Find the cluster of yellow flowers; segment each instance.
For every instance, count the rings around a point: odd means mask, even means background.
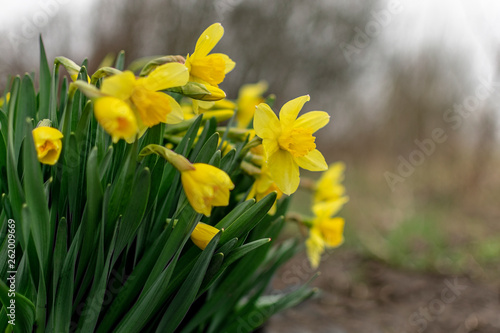
[[[324,157],[316,148],[314,132],[328,124],[330,117],[325,111],[312,111],[299,116],[299,112],[310,99],[309,95],[301,96],[284,104],[279,112],[279,119],[268,104],[264,103],[263,95],[269,87],[265,82],[243,86],[235,103],[225,99],[226,95],[218,86],[236,65],[227,55],[220,53],[210,53],[222,37],[225,29],[217,22],[208,28],[200,35],[192,55],[163,57],[161,61],[151,66],[138,77],[131,71],[122,71],[112,68],[102,68],[88,80],[77,80],[80,67],[70,60],[62,57],[57,59],[69,72],[76,86],[93,101],[95,118],[116,144],[121,138],[129,144],[143,136],[147,129],[162,123],[169,124],[178,124],[199,114],[209,117],[216,117],[218,121],[230,119],[236,110],[236,127],[227,130],[250,141],[250,147],[242,169],[256,178],[248,197],[259,200],[274,190],[279,200],[283,194],[291,195],[298,189],[300,181],[300,168],[312,171],[325,171],[329,169]],[[141,156],[153,153],[162,156],[180,171],[183,187],[189,202],[196,212],[210,217],[212,207],[228,205],[233,183],[225,172],[211,165],[191,162],[164,146],[150,145],[142,150]],[[340,183],[344,166],[336,163],[325,173],[318,184],[313,209],[316,217],[309,225],[310,236],[306,243],[312,266],[317,267],[324,248],[338,245],[342,242],[343,218],[332,218],[347,200],[344,194],[344,188]],[[40,125],[33,132],[39,159],[42,163],[54,165],[60,157],[62,134],[57,129]],[[202,249],[219,230],[201,223],[193,231],[192,240]],[[176,100],[169,93],[179,94],[182,98]],[[230,144],[226,142],[224,148],[230,149]],[[94,85],[101,78],[99,86]]]
[[[312,209],[315,216],[313,220],[309,223],[310,230],[308,240],[306,241],[307,253],[312,266],[314,268],[318,267],[322,255],[326,248],[331,248],[339,246],[343,243],[343,239],[344,219],[340,217],[334,217],[342,208],[344,204],[348,202],[349,198],[345,194],[345,188],[341,183],[344,178],[345,165],[341,162],[330,165],[329,170],[322,175],[316,185]]]

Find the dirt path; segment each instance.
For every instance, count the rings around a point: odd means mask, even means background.
[[[265,329],[266,333],[416,333],[462,333],[467,332],[496,333],[500,332],[500,281],[491,279],[490,283],[465,276],[454,276],[403,271],[392,268],[382,263],[363,259],[351,252],[339,253],[331,256],[320,268],[321,274],[312,284],[322,289],[322,294],[318,297],[273,318]],[[305,257],[299,257],[285,267],[274,283],[274,288],[283,289],[300,280],[304,281],[312,275],[305,264]]]

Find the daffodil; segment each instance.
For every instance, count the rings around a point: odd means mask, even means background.
[[[200,222],[199,222],[193,231],[190,237],[194,244],[202,250],[204,250],[211,240],[219,231],[220,230],[216,228],[207,224]]]
[[[77,65],[74,61],[65,57],[60,56],[55,58],[55,64],[59,64],[58,63],[63,65],[70,75],[72,81],[76,81],[81,70],[81,67]],[[90,78],[87,74],[87,80],[89,84],[90,82]]]
[[[255,111],[255,107],[260,103],[264,102],[263,93],[268,89],[268,85],[265,81],[261,81],[255,84],[247,84],[242,86],[239,91],[237,102],[238,109],[237,114],[237,120],[239,128],[247,128],[253,118]]]
[[[58,130],[54,128],[46,126],[39,126],[32,131],[34,141],[38,159],[41,163],[45,164],[52,165],[56,164],[59,158],[62,148],[62,142],[63,134]]]
[[[327,171],[323,173],[323,174],[317,182],[316,184],[314,196],[314,203],[319,203],[324,202],[335,201],[339,199],[344,198],[345,188],[341,183],[343,181],[344,177],[345,164],[342,162],[337,162],[330,165]]]
[[[190,81],[192,81],[216,87],[224,80],[226,74],[234,68],[235,64],[226,54],[218,53],[209,54],[222,37],[224,33],[224,29],[220,23],[215,23],[208,27],[201,35],[196,43],[195,50],[192,54],[187,56],[185,64],[189,70],[190,76]]]
[[[318,268],[321,256],[327,248],[332,248],[340,246],[343,242],[344,219],[339,217],[331,217],[334,215],[342,208],[343,203],[339,203],[335,204],[330,202],[322,204],[315,205],[313,209],[316,217],[311,221],[310,228],[309,237],[306,242],[306,249],[309,260],[313,268]]]
[[[142,135],[147,128],[162,123],[176,124],[184,119],[181,107],[170,95],[160,92],[171,87],[182,86],[188,82],[189,76],[187,68],[179,63],[168,63],[158,67],[146,77],[136,78],[132,72],[128,71],[105,78],[101,86],[101,93],[105,96],[95,99],[94,107],[96,118],[106,131],[112,135],[114,143],[122,138],[129,142],[134,141],[135,135]]]
[[[276,211],[276,202],[282,197],[283,193],[278,187],[272,178],[269,172],[267,165],[264,164],[261,168],[260,174],[254,175],[255,179],[254,183],[247,198],[254,198],[259,201],[272,192],[277,192],[277,196],[276,201],[271,208],[269,212],[270,215],[274,215]]]
[[[129,143],[134,141],[139,129],[135,114],[127,103],[117,98],[107,96],[96,99],[94,103],[94,114],[99,123],[104,129],[108,133],[112,136],[112,140],[115,144],[120,139],[124,139]]]
[[[214,166],[203,163],[196,163],[192,164],[187,158],[165,147],[155,144],[150,144],[143,148],[138,156],[142,157],[152,154],[156,154],[161,156],[174,166],[181,174],[181,181],[187,198],[190,204],[196,212],[210,217],[212,206],[226,206],[229,204],[230,192],[235,186],[226,172]]]
[[[270,107],[264,103],[257,105],[254,121],[254,128],[257,135],[262,139],[267,163],[271,176],[281,191],[289,196],[298,188],[300,180],[299,167],[313,171],[322,171],[328,168],[323,156],[316,148],[314,132],[323,127],[329,122],[329,115],[322,111],[313,111],[296,118],[305,103],[311,98],[307,95],[299,97],[288,102],[281,108],[278,118]]]
[[[195,211],[210,217],[212,206],[227,206],[229,203],[230,191],[235,187],[229,176],[223,171],[211,165],[200,163],[194,163],[191,169],[181,170],[181,179],[183,187],[189,202]]]

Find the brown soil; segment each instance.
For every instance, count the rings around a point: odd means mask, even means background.
[[[267,333],[352,333],[454,333],[475,332],[490,333],[500,332],[500,280],[492,278],[448,275],[398,270],[380,262],[364,259],[351,251],[339,251],[333,252],[320,268],[321,275],[311,284],[321,289],[319,296],[273,317],[263,330]],[[310,270],[305,257],[298,256],[285,267],[274,283],[273,287],[280,290],[293,288],[293,284],[307,281],[314,273]]]

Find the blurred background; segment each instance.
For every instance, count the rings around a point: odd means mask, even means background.
[[[303,110],[324,110],[330,113],[332,122],[318,132],[317,144],[329,163],[344,161],[347,167],[345,183],[350,201],[340,213],[346,220],[345,244],[328,252],[320,267],[321,275],[312,283],[323,291],[319,297],[277,316],[264,328],[264,332],[500,332],[500,185],[498,137],[500,100],[500,3],[493,1],[316,0],[252,0],[153,0],[145,1],[123,0],[82,1],[56,0],[25,0],[4,4],[0,17],[0,90],[8,84],[7,76],[38,70],[38,35],[42,33],[49,60],[62,54],[80,64],[87,56],[91,74],[106,56],[125,49],[127,63],[142,56],[191,53],[200,33],[213,22],[221,22],[227,31],[215,51],[228,54],[237,64],[222,85],[229,98],[235,99],[242,84],[265,80],[270,84],[267,93],[277,95],[275,110],[288,100],[308,93],[312,97]],[[291,288],[310,279],[314,274],[303,255],[291,262],[276,280],[272,292]],[[311,215],[308,203],[310,194],[304,191],[295,196],[295,208],[304,215]],[[300,232],[292,226],[288,232]]]

